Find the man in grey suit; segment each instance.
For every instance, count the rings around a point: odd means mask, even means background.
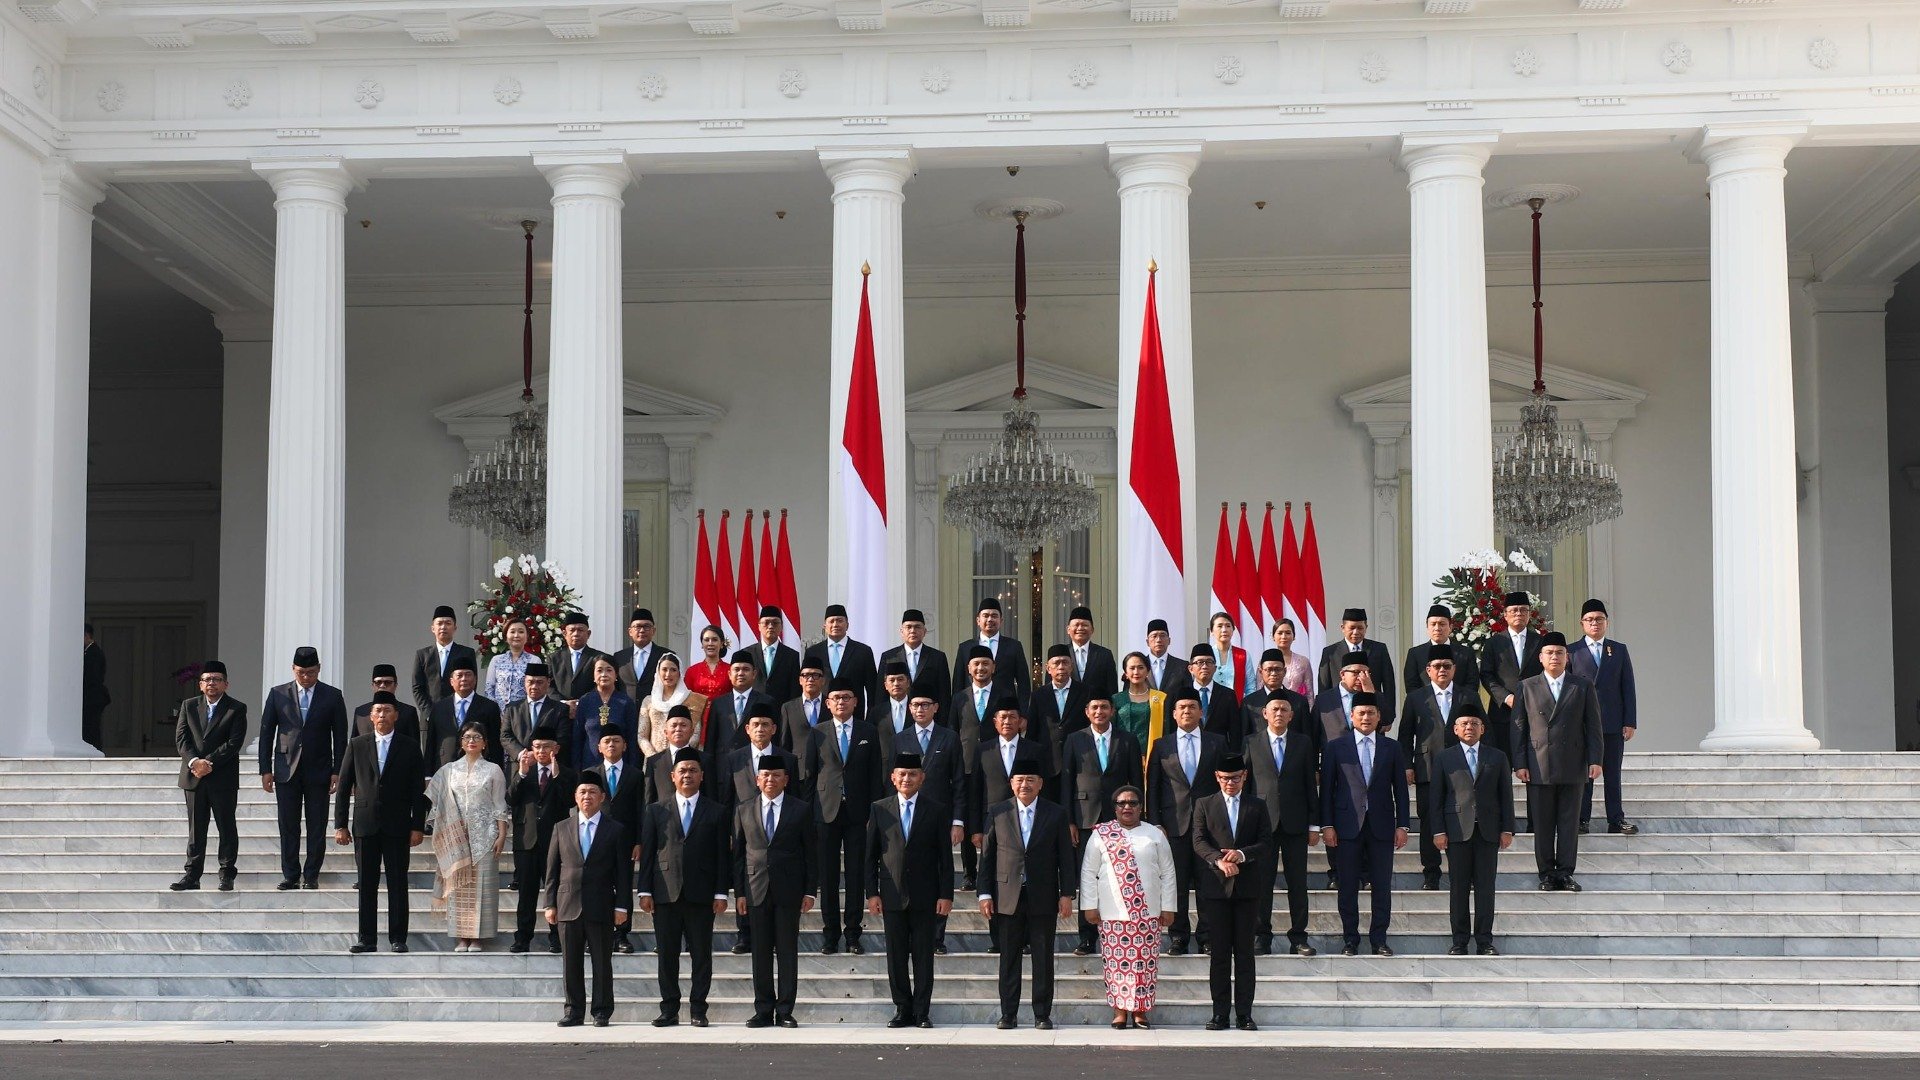
[[[1067,816],[1058,805],[1040,799],[1043,768],[1036,759],[1024,758],[1014,763],[1011,780],[1013,798],[996,804],[987,813],[978,898],[981,913],[988,918],[999,949],[999,991],[1001,1010],[998,1029],[1016,1028],[1023,952],[1030,952],[1032,961],[1032,1005],[1036,1029],[1050,1030],[1054,983],[1054,942],[1058,920],[1071,916],[1079,868]]]
[[[315,648],[301,645],[293,655],[291,681],[271,689],[262,708],[262,726],[258,743],[259,772],[263,790],[276,796],[282,872],[278,890],[316,889],[325,853],[328,796],[337,789],[341,762],[349,734],[344,699],[338,688],[319,682],[320,659]],[[306,830],[304,864],[301,858],[302,823]]]
[[[1455,680],[1463,687],[1478,689],[1480,678],[1477,658],[1471,645],[1456,644],[1451,641],[1455,623],[1452,610],[1443,604],[1430,606],[1425,623],[1426,639],[1409,647],[1403,669],[1403,679],[1408,697],[1427,685],[1427,666],[1432,646],[1442,646],[1451,653],[1455,667]]]
[[[789,767],[779,754],[762,755],[757,776],[758,796],[735,806],[732,827],[733,886],[738,914],[748,917],[752,930],[754,1012],[745,1026],[797,1028],[793,1014],[797,993],[797,958],[800,915],[813,909],[817,893],[817,864],[812,807],[787,791]]]
[[[1512,706],[1515,776],[1527,785],[1530,826],[1535,836],[1535,851],[1541,891],[1581,891],[1573,876],[1577,855],[1578,817],[1587,781],[1600,776],[1604,728],[1594,685],[1567,670],[1569,656],[1564,636],[1557,631],[1543,634],[1539,656],[1542,673],[1522,681]]]
[[[1379,702],[1382,731],[1390,730],[1395,720],[1396,691],[1394,669],[1385,643],[1367,638],[1368,614],[1364,608],[1348,608],[1343,612],[1340,625],[1341,637],[1323,648],[1318,665],[1318,684],[1322,692],[1331,689],[1340,681],[1340,672],[1349,662],[1349,653],[1365,654],[1370,685],[1363,688],[1374,693]]]
[[[434,641],[416,652],[412,672],[412,692],[416,713],[423,723],[437,701],[453,693],[448,678],[453,660],[464,657],[473,662],[477,656],[472,648],[454,640],[457,629],[456,611],[449,605],[439,605],[434,611],[430,626]]]
[[[1466,955],[1470,930],[1479,955],[1499,955],[1492,938],[1499,852],[1510,847],[1516,826],[1511,775],[1506,756],[1496,748],[1481,745],[1484,723],[1478,702],[1471,702],[1459,714],[1453,725],[1458,742],[1439,752],[1431,766],[1430,801],[1421,807],[1423,829],[1428,818],[1437,824],[1434,841],[1447,854],[1450,876],[1450,955]]]
[[[601,813],[606,791],[596,775],[581,774],[575,790],[575,813],[555,827],[550,840],[545,889],[545,917],[548,925],[557,926],[562,947],[564,1006],[560,1027],[580,1026],[587,1002],[584,962],[588,953],[592,956],[591,1018],[595,1027],[608,1027],[615,1006],[611,960],[615,926],[627,923],[633,903],[634,868],[632,858],[634,839],[617,820]]]
[[[247,738],[246,704],[226,694],[228,683],[226,666],[219,660],[207,660],[198,679],[201,694],[183,701],[177,711],[175,743],[182,762],[177,785],[184,791],[189,823],[189,841],[184,876],[169,886],[172,891],[198,890],[203,872],[209,817],[219,830],[218,859],[221,891],[232,891],[237,874],[238,835],[236,820],[239,757]]]
[[[1492,634],[1482,643],[1479,663],[1481,684],[1488,696],[1488,739],[1501,749],[1510,751],[1514,745],[1511,715],[1521,682],[1540,673],[1542,667],[1539,658],[1542,635],[1530,627],[1533,615],[1529,593],[1516,591],[1504,595],[1502,614],[1507,629]]]
[[[1257,944],[1260,952],[1273,953],[1274,883],[1283,871],[1290,913],[1287,936],[1290,953],[1308,958],[1317,954],[1307,937],[1309,906],[1307,881],[1309,848],[1319,845],[1319,766],[1313,739],[1306,731],[1295,728],[1293,699],[1276,695],[1265,700],[1262,713],[1263,727],[1245,738],[1244,755],[1248,768],[1248,793],[1259,799],[1269,819],[1274,849],[1264,866],[1249,868],[1264,889]]]

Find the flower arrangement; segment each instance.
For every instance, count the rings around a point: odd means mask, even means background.
[[[1528,574],[1540,573],[1539,567],[1520,549],[1503,558],[1497,551],[1487,550],[1463,555],[1448,573],[1432,585],[1437,591],[1434,602],[1445,604],[1455,612],[1455,626],[1452,641],[1479,649],[1492,634],[1504,632],[1505,589],[1501,581],[1502,572],[1508,570]],[[1549,629],[1540,595],[1528,592],[1532,608],[1531,628],[1540,631]]]
[[[467,605],[482,666],[493,656],[508,650],[503,631],[510,618],[524,619],[530,628],[527,650],[543,656],[562,647],[561,620],[567,612],[577,610],[579,597],[560,568],[550,560],[542,563],[529,553],[515,557],[503,557],[492,566],[493,578],[482,597]]]

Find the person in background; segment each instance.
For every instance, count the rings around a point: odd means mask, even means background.
[[[630,614],[627,630],[629,645],[613,654],[622,687],[631,699],[641,702],[654,684],[654,668],[660,657],[669,651],[653,644],[656,628],[652,612],[645,608],[635,608]]]
[[[175,745],[182,762],[177,784],[184,791],[189,827],[189,840],[184,876],[169,886],[172,891],[198,890],[203,872],[209,817],[219,831],[218,861],[221,891],[232,891],[237,874],[238,836],[236,818],[239,768],[238,759],[248,736],[245,704],[227,694],[227,667],[219,660],[208,660],[203,666],[198,680],[201,693],[182,702],[176,711]]]
[[[641,757],[648,758],[664,750],[666,721],[676,706],[683,708],[688,716],[692,741],[697,744],[701,742],[700,722],[706,715],[708,699],[696,693],[683,682],[679,656],[673,653],[655,650],[654,677],[649,693],[639,703],[637,727],[633,734]]]
[[[498,934],[499,895],[498,860],[510,834],[505,775],[486,755],[489,735],[483,725],[469,719],[458,732],[461,756],[439,768],[428,783],[429,821],[437,867],[434,907],[446,911],[449,935],[457,939],[456,952],[482,952],[482,942]]]
[[[1292,619],[1283,618],[1276,622],[1272,630],[1272,640],[1275,648],[1281,652],[1284,669],[1282,683],[1284,687],[1310,700],[1316,692],[1312,663],[1307,657],[1295,651],[1294,644],[1297,639],[1297,629]]]
[[[1621,780],[1625,744],[1633,738],[1637,729],[1637,698],[1631,657],[1626,644],[1608,637],[1609,615],[1605,604],[1598,599],[1587,599],[1582,610],[1583,637],[1570,651],[1568,670],[1594,684],[1599,700],[1603,732],[1602,776],[1604,783],[1605,812],[1609,833],[1635,835],[1639,828],[1625,818]],[[1579,828],[1584,834],[1591,826],[1594,782],[1587,781]]]
[[[397,715],[396,730],[401,737],[411,739],[424,748],[419,712],[414,705],[401,702],[396,700]],[[380,663],[371,668],[371,691],[375,694],[383,692],[398,695],[397,669],[392,664]],[[354,709],[352,737],[371,733],[373,729],[370,716],[372,705],[370,701]]]
[[[262,708],[262,725],[258,741],[259,773],[264,791],[276,797],[282,876],[277,888],[283,891],[299,888],[316,889],[325,853],[328,797],[337,789],[340,765],[348,738],[348,721],[343,697],[337,688],[319,681],[320,659],[315,648],[303,645],[294,651],[291,681],[272,688]],[[305,859],[301,859],[302,824],[305,828]]]
[[[1155,1004],[1161,934],[1175,922],[1176,875],[1167,836],[1160,828],[1142,822],[1144,795],[1139,788],[1127,785],[1114,793],[1115,820],[1098,825],[1083,857],[1078,882],[1084,920],[1098,925],[1107,1004],[1114,1010],[1113,1029],[1150,1028],[1148,1014]]]
[[[415,655],[412,674],[412,692],[414,708],[422,721],[430,717],[434,704],[453,693],[449,677],[454,669],[453,662],[463,657],[471,664],[477,657],[472,648],[454,640],[458,624],[455,610],[450,605],[440,605],[434,610],[430,625],[433,642],[420,649]]]
[[[578,699],[573,722],[575,757],[572,765],[583,772],[597,763],[600,738],[605,729],[614,728],[621,732],[629,745],[633,745],[638,718],[636,705],[619,686],[616,667],[610,656],[595,654],[591,661],[592,688]]]
[[[511,788],[512,829],[517,897],[516,929],[510,953],[528,953],[535,928],[535,910],[543,889],[549,843],[554,826],[569,816],[578,775],[559,758],[560,746],[557,729],[543,725],[532,730],[527,752],[516,760],[516,770]],[[561,953],[556,927],[548,926],[548,953]]]
[[[726,692],[730,684],[730,665],[725,656],[727,641],[718,627],[709,624],[700,631],[698,642],[701,656],[683,671],[683,681],[692,693],[700,695],[704,701],[712,701],[716,695]],[[702,732],[704,742],[705,716],[696,716],[696,729]]]
[[[84,624],[84,640],[82,670],[82,712],[81,733],[83,741],[104,752],[103,733],[103,713],[112,700],[106,681],[106,657],[95,639],[93,625],[89,622]]]
[[[1124,681],[1120,692],[1113,698],[1115,727],[1131,736],[1142,752],[1142,766],[1150,754],[1152,742],[1166,731],[1167,692],[1155,688],[1148,655],[1132,651],[1123,658],[1121,669]],[[1186,685],[1176,680],[1175,686]]]
[[[527,649],[530,633],[527,621],[511,615],[502,630],[507,649],[491,657],[488,661],[484,679],[481,684],[481,693],[503,708],[524,698],[526,669],[530,662],[538,662],[538,656]]]

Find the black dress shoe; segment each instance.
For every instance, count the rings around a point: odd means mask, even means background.
[[[224,892],[230,892],[235,890],[235,877],[223,875],[218,886],[218,890]]]
[[[1097,951],[1093,947],[1083,944],[1076,947],[1073,951],[1073,955],[1083,957],[1092,955]]]
[[[505,891],[517,891],[518,888],[517,879],[510,878],[504,887]]]
[[[622,940],[616,944],[615,951],[622,954],[633,954],[635,951],[634,947],[629,940]]]
[[[1198,945],[1197,952],[1201,955],[1210,955],[1210,947],[1209,943],[1203,942]]]
[[[349,946],[349,952],[353,954],[361,954],[378,951],[375,944],[363,942],[357,942]]]
[[[528,952],[530,947],[528,943],[516,941],[510,945],[508,952],[515,954],[524,954]]]
[[[1487,956],[1498,956],[1500,954],[1496,947],[1491,944],[1487,944],[1480,947],[1478,951],[1478,955]]]
[[[1012,1030],[1018,1027],[1017,1021],[1014,1018],[1007,1016],[1003,1016],[997,1022],[995,1027],[999,1030]]]
[[[658,1028],[677,1026],[679,1022],[677,1015],[669,1015],[663,1014],[651,1020],[651,1025]]]
[[[991,944],[986,951],[988,955],[998,955],[999,951],[999,946],[996,944]]]
[[[606,1016],[595,1016],[592,1020],[592,1026],[599,1028],[603,1028],[610,1025],[610,1018]]]
[[[913,1025],[913,1021],[909,1017],[897,1014],[888,1020],[886,1027],[893,1029],[905,1028]]]
[[[852,941],[847,944],[847,953],[854,955],[865,955],[864,947],[857,941]]]
[[[1303,943],[1290,946],[1290,951],[1292,954],[1304,957],[1311,957],[1317,955],[1317,950],[1309,944]]]
[[[692,1027],[699,1028],[704,1028],[708,1026],[709,1022],[707,1016],[693,1016],[689,1022]]]
[[[194,876],[186,876],[170,884],[168,888],[172,891],[182,891],[197,890],[201,887],[199,878]]]
[[[1395,955],[1393,951],[1388,945],[1382,944],[1373,947],[1373,954],[1377,956],[1386,957],[1391,957]]]
[[[299,880],[295,878],[284,879],[277,883],[275,887],[277,891],[290,891],[297,890],[300,886]]]
[[[1558,888],[1557,881],[1552,878],[1541,878],[1538,884],[1538,891],[1556,891]]]
[[[1273,940],[1270,936],[1266,938],[1257,938],[1255,948],[1256,954],[1267,955],[1273,955]]]
[[[1590,822],[1586,821],[1578,822],[1577,831],[1579,835],[1588,835],[1591,830]]]
[[[1462,956],[1467,955],[1467,950],[1465,946],[1461,945],[1452,945],[1447,951],[1447,955],[1454,956]]]
[[[773,1018],[769,1016],[755,1015],[746,1022],[745,1026],[749,1028],[766,1028],[771,1027],[775,1024]]]
[[[944,956],[948,955],[948,951],[945,945],[936,945],[934,952],[934,956]]]
[[[789,1029],[797,1029],[799,1025],[793,1016],[789,1015],[776,1017],[775,1022],[779,1027]]]
[[[1048,1018],[1040,1018],[1035,1021],[1034,1026],[1036,1030],[1053,1030],[1054,1026],[1052,1021]]]
[[[1614,834],[1633,835],[1637,835],[1639,831],[1638,827],[1630,822],[1623,821],[1609,825],[1608,832]]]
[[[583,1019],[577,1016],[564,1016],[561,1020],[557,1022],[557,1026],[562,1028],[582,1026],[584,1022]]]
[[[736,942],[730,950],[733,955],[746,955],[751,953],[751,945],[746,943]]]
[[[1358,955],[1358,950],[1357,946],[1350,944],[1342,946],[1342,956],[1353,957]]]
[[[960,888],[965,891],[976,891],[976,878],[972,876],[967,876],[962,879]]]
[[[1186,955],[1189,950],[1189,942],[1186,940],[1169,941],[1169,951],[1168,955]]]
[[[1226,1017],[1214,1016],[1209,1019],[1205,1025],[1205,1030],[1214,1032],[1227,1030],[1229,1025]]]
[[[1237,1021],[1235,1026],[1238,1030],[1250,1032],[1259,1030],[1257,1025],[1250,1016]]]
[[[823,943],[819,951],[821,955],[836,955],[839,951],[837,943]]]
[[[317,890],[319,886],[317,879],[307,879],[302,882],[301,887],[306,890]]]
[[[409,952],[409,946],[404,942],[395,942],[390,945],[390,952],[398,954],[404,954]]]
[[[548,954],[559,955],[562,953],[562,949],[557,941],[550,941],[547,948]]]
[[[1336,874],[1329,873],[1326,880],[1326,884],[1325,888],[1329,890],[1336,890],[1338,886]]]
[[[1559,891],[1579,892],[1583,891],[1579,883],[1570,876],[1559,879]]]
[[[934,1026],[929,1018],[923,1017],[916,1021],[915,1026],[921,1029],[932,1029]]]
[[[1438,891],[1440,883],[1439,875],[1429,875],[1424,877],[1421,887],[1422,891]]]

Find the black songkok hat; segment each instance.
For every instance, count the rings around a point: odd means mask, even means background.
[[[448,605],[440,605],[435,608],[432,616],[434,619],[443,618],[457,619],[457,615],[454,608]]]
[[[1530,596],[1524,591],[1513,591],[1505,594],[1503,598],[1503,606],[1531,606]]]
[[[1356,691],[1351,696],[1351,708],[1357,709],[1362,706],[1371,706],[1378,708],[1378,699],[1376,693],[1365,691]]]
[[[1212,646],[1207,643],[1200,643],[1193,646],[1189,653],[1190,660],[1205,659],[1211,661],[1217,660]]]
[[[585,613],[576,610],[567,612],[562,619],[562,626],[581,625],[590,625],[588,617]]]
[[[536,661],[528,661],[523,676],[550,678],[551,674],[550,670],[544,662]]]
[[[912,770],[920,770],[924,767],[921,755],[908,752],[902,752],[895,755],[892,761],[891,768],[895,770],[905,769]]]
[[[1183,684],[1176,690],[1168,695],[1168,703],[1170,707],[1184,701],[1191,701],[1198,704],[1200,700],[1199,692],[1190,685]]]
[[[1170,629],[1166,620],[1159,618],[1150,619],[1147,625],[1146,632],[1149,634],[1156,632],[1169,633]]]
[[[1542,636],[1541,647],[1556,646],[1565,648],[1567,644],[1565,636],[1560,631],[1549,631]]]
[[[1452,610],[1445,605],[1435,604],[1430,607],[1426,617],[1430,619],[1438,617],[1453,620],[1453,615]]]
[[[701,752],[695,747],[690,746],[679,749],[673,756],[673,762],[675,766],[683,762],[691,761],[697,764],[703,764]]]
[[[394,694],[388,691],[378,691],[374,693],[371,704],[375,706],[382,705],[394,706],[397,707],[397,700]]]
[[[300,646],[293,652],[292,667],[315,667],[320,665],[320,659],[316,649],[311,646]]]
[[[1363,608],[1354,607],[1345,609],[1342,614],[1341,621],[1368,622],[1368,617],[1366,610]]]
[[[882,677],[899,676],[910,676],[910,670],[906,661],[886,661],[882,667]]]
[[[1039,762],[1029,757],[1018,757],[1014,762],[1009,774],[1009,779],[1024,775],[1038,778],[1043,776]]]
[[[923,612],[919,609],[910,608],[903,611],[900,620],[902,624],[911,623],[925,623],[925,618]]]
[[[846,607],[842,604],[835,603],[825,606],[823,618],[848,618],[848,613]]]
[[[393,664],[386,663],[373,665],[371,678],[397,678],[397,671]]]
[[[1072,651],[1065,643],[1059,643],[1049,647],[1046,657],[1049,660],[1056,658],[1072,658]]]
[[[1581,611],[1582,616],[1592,613],[1608,614],[1607,609],[1604,603],[1600,600],[1596,598],[1589,598],[1583,605]]]
[[[968,650],[966,656],[969,662],[976,659],[983,659],[994,660],[993,650],[987,646],[975,643]]]

